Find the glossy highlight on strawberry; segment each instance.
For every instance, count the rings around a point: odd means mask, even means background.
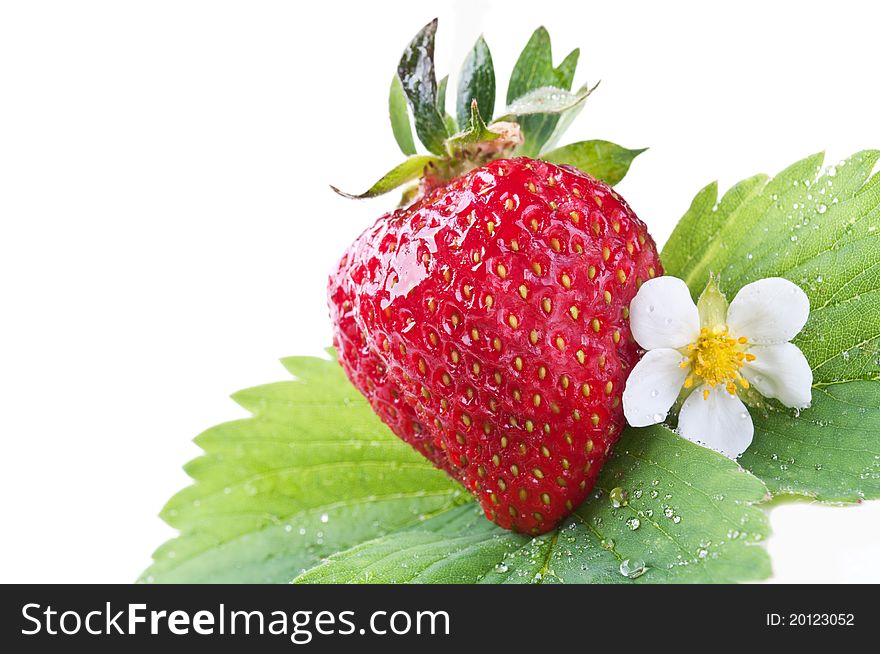
[[[527,158],[493,160],[437,189],[408,207],[383,216],[353,243],[329,281],[329,301],[339,359],[350,379],[394,432],[475,494],[489,518],[503,527],[535,535],[550,530],[585,499],[625,424],[620,399],[628,373],[640,356],[629,329],[628,305],[642,282],[662,273],[656,248],[645,227],[621,197],[607,185],[574,168]]]

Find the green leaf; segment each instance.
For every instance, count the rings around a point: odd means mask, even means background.
[[[554,71],[556,78],[555,86],[566,90],[570,90],[572,86],[575,73],[579,58],[580,50],[577,48],[572,51]]]
[[[195,483],[170,499],[161,516],[181,534],[158,549],[142,582],[223,582],[366,581],[629,582],[618,570],[623,559],[643,558],[649,568],[637,582],[732,581],[763,578],[770,573],[766,551],[757,544],[767,536],[766,515],[754,505],[766,497],[763,484],[728,459],[680,438],[662,426],[626,431],[599,480],[595,494],[558,530],[535,539],[503,530],[488,521],[458,485],[390,433],[332,360],[294,357],[283,362],[296,379],[238,392],[233,398],[254,415],[209,429],[195,440],[205,453],[185,467]],[[629,491],[629,504],[614,510],[607,497],[615,486]]]
[[[429,155],[417,155],[410,157],[387,173],[365,192],[356,195],[347,193],[331,185],[331,189],[340,195],[352,199],[362,199],[374,197],[388,192],[412,180],[420,178],[424,173],[426,167],[442,162],[440,158]]]
[[[329,560],[295,579],[296,583],[476,583],[508,556],[531,541],[528,537],[505,532],[486,519],[481,510],[473,502],[464,506],[447,511],[416,527],[396,532],[361,544],[332,556]]]
[[[454,117],[447,113],[444,116],[444,123],[447,134],[452,135],[458,131],[458,127],[456,121]]]
[[[395,74],[391,84],[389,96],[389,113],[392,129],[395,139],[404,155],[416,155],[416,148],[413,139],[410,123],[407,102],[399,77]]]
[[[743,285],[761,278],[780,275],[799,285],[811,299],[810,321],[795,341],[810,362],[816,384],[880,378],[880,175],[870,175],[880,155],[880,150],[860,152],[846,161],[821,172],[823,155],[819,154],[797,162],[771,180],[761,175],[739,182],[715,207],[716,188],[713,184],[700,192],[663,249],[662,258],[667,273],[683,278],[695,295],[703,289],[710,273],[718,274],[720,286],[731,300]]]
[[[534,32],[518,59],[512,71],[508,86],[507,97],[508,103],[530,91],[536,88],[553,85],[557,78],[552,63],[552,54],[549,34],[543,25]]]
[[[571,109],[562,112],[550,136],[541,147],[541,153],[555,148],[561,137],[567,130],[583,109],[585,103],[580,103]],[[555,71],[557,75],[557,86],[570,91],[575,71],[579,57],[579,49],[575,49],[566,58]]]
[[[553,67],[551,46],[549,34],[544,27],[540,27],[533,34],[516,62],[509,81],[506,102],[510,104],[530,91],[544,87],[557,87],[567,91],[570,90],[579,53],[577,50],[573,51],[557,69]],[[536,157],[553,134],[561,116],[555,114],[537,114],[524,116],[520,122],[525,140],[519,151],[523,156]]]
[[[331,554],[392,531],[413,525],[462,501],[460,488],[403,442],[391,436],[359,393],[349,384],[337,362],[314,358],[289,358],[283,363],[297,380],[276,383],[239,392],[233,398],[253,416],[207,429],[195,440],[205,453],[185,467],[195,483],[174,496],[162,511],[163,519],[182,533],[155,551],[153,565],[143,574],[142,581],[169,583],[202,582],[284,583]]]
[[[566,164],[571,165],[611,185],[617,184],[626,175],[633,159],[647,149],[627,149],[613,143],[601,140],[591,140],[573,143],[543,154],[541,158],[547,161],[561,165]]]
[[[709,185],[698,194],[661,253],[666,273],[685,279],[694,295],[701,290],[712,273],[730,300],[745,283],[777,275],[798,284],[810,298],[811,313],[804,329],[794,340],[808,359],[814,374],[813,406],[796,418],[771,403],[766,413],[752,410],[756,433],[752,444],[741,463],[765,481],[773,492],[806,495],[833,502],[856,501],[864,497],[878,497],[877,408],[880,404],[880,382],[867,380],[880,380],[880,174],[871,174],[880,156],[880,150],[859,152],[848,160],[822,171],[823,154],[816,154],[792,165],[771,180],[761,174],[738,183],[717,204],[717,185]]]
[[[739,462],[765,481],[772,493],[804,495],[823,501],[848,502],[880,498],[880,381],[855,381],[821,387],[813,391],[813,405],[796,416],[790,411],[771,409],[769,414],[756,420],[756,433],[752,444]]]
[[[547,120],[535,131],[536,135],[535,141],[539,146],[538,153],[553,148],[563,134],[582,110],[585,102],[577,102],[574,106],[560,112],[555,120]],[[572,51],[554,71],[556,82],[552,85],[567,91],[571,90],[579,58],[580,50],[577,48]],[[587,95],[591,94],[598,86],[598,82],[593,88],[588,91]]]
[[[455,119],[445,111],[446,101],[446,94],[448,82],[448,76],[445,76],[440,82],[438,87],[437,102],[437,110],[439,114],[443,119],[445,128],[447,135],[453,135],[458,131]]]
[[[441,79],[438,85],[436,104],[436,109],[439,115],[441,116],[445,115],[446,111],[445,107],[446,105],[446,94],[448,83],[448,75]]]
[[[460,72],[456,104],[456,114],[459,126],[468,124],[470,118],[472,101],[476,99],[481,114],[487,121],[491,121],[494,113],[496,85],[494,67],[490,51],[483,37],[480,36],[467,56]]]
[[[771,572],[766,551],[758,545],[768,534],[766,514],[753,505],[766,497],[765,485],[731,461],[678,437],[662,426],[645,429],[627,431],[617,447],[617,453],[602,472],[595,493],[557,530],[534,539],[502,530],[487,521],[477,507],[469,505],[451,509],[423,523],[389,533],[340,552],[296,579],[298,583],[372,582],[377,583],[617,583],[730,582],[765,578]],[[642,559],[648,569],[635,580],[620,574],[621,562]],[[629,493],[628,504],[614,509],[607,496],[614,487],[624,487]]]
[[[574,93],[555,87],[542,87],[533,90],[518,98],[508,105],[505,111],[505,117],[524,116],[535,114],[543,114],[548,115],[561,114],[578,106],[589,96],[595,87],[591,88],[584,86],[578,92]]]
[[[437,19],[433,19],[413,39],[404,51],[398,66],[398,75],[413,114],[417,134],[425,147],[431,152],[439,155],[443,153],[443,142],[448,134],[444,119],[437,110],[437,85],[434,66],[434,49]]]

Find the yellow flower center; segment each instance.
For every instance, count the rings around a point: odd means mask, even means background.
[[[695,382],[695,378],[699,378],[711,388],[721,385],[731,394],[735,395],[737,391],[736,383],[745,389],[749,388],[749,382],[740,374],[740,368],[747,362],[755,361],[756,356],[745,351],[748,341],[746,337],[732,338],[726,328],[705,328],[701,329],[697,342],[689,344],[684,352],[687,358],[680,367],[692,369],[684,383],[684,388],[691,388]],[[703,395],[704,399],[708,398],[709,390],[704,388]]]

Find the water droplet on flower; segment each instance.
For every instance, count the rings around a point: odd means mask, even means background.
[[[659,394],[659,392],[657,389],[653,389],[652,391],[651,389],[650,395],[652,398],[656,398]]]

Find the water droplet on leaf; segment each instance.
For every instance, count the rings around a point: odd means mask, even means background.
[[[619,570],[622,575],[630,579],[634,579],[640,577],[647,569],[644,561],[637,559],[626,559],[619,565]]]

